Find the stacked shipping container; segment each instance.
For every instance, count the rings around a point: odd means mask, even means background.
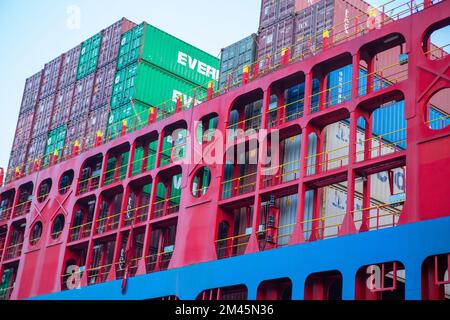
[[[219,77],[219,89],[223,89],[241,82],[244,65],[245,66],[249,66],[254,62],[256,57],[257,39],[256,33],[249,36],[221,50],[220,74]]]
[[[121,35],[133,27],[134,23],[124,18],[45,65],[43,70],[30,77],[26,82],[9,164],[8,175],[15,171],[16,167],[24,165],[41,159],[46,153],[53,152],[66,143],[74,143],[68,138],[81,139],[87,132],[83,129],[88,128],[105,131],[113,82]],[[60,132],[67,132],[66,141],[60,141],[65,135]],[[96,135],[92,130],[89,135]],[[94,118],[89,117],[91,111]],[[99,117],[100,112],[106,113]]]
[[[194,94],[196,101],[205,96],[208,82],[218,80],[219,66],[218,59],[146,23],[142,23],[124,34],[121,39],[116,74],[114,80],[111,102],[111,112],[108,123],[108,137],[115,138],[122,131],[123,120],[137,119],[137,126],[147,122],[149,109],[156,106],[159,112],[173,112],[178,97],[182,96],[183,106],[193,105]]]
[[[144,23],[136,27],[135,23],[122,19],[59,57],[46,64],[43,70],[27,80],[9,166],[8,175],[12,174],[18,165],[24,170],[29,164],[41,159],[58,150],[61,157],[71,152],[70,148],[77,140],[81,147],[93,145],[97,131],[106,132],[108,123],[113,124],[153,106],[169,101],[166,111],[174,104],[178,96],[182,95],[185,105],[193,103],[194,88],[200,87],[195,94],[197,101],[205,96],[209,80],[215,82],[218,78],[219,63],[216,58],[156,28]],[[64,146],[70,146],[63,150],[59,150]],[[112,101],[112,111],[110,107]]]

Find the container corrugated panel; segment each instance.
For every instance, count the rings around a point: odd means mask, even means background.
[[[139,57],[148,62],[188,80],[198,85],[202,85],[207,86],[207,82],[211,81],[218,80],[219,68],[219,60],[211,55],[144,22],[122,35],[118,61],[118,70],[122,69],[131,64],[137,61]]]
[[[33,127],[33,123],[35,110],[30,110],[26,112],[19,115],[12,147],[12,151],[17,149],[28,145],[31,136],[31,132]]]
[[[60,75],[61,67],[64,54],[57,58],[46,64],[43,71],[43,75],[41,88],[40,93],[40,99],[46,98],[50,95],[54,94],[56,92]]]
[[[430,127],[435,130],[441,129],[447,127],[450,123],[450,119],[449,114],[446,113],[433,106],[430,106],[429,115]]]
[[[93,110],[110,103],[112,93],[112,89],[115,76],[116,72],[116,62],[114,61],[109,64],[101,68],[97,69],[94,84],[92,97],[92,101],[90,106],[90,110]]]
[[[52,130],[64,124],[66,124],[69,119],[73,100],[73,96],[75,88],[75,84],[73,84],[61,90],[56,94],[56,99],[52,119],[51,125],[50,129]]]
[[[91,147],[94,143],[97,132],[101,131],[103,135],[105,135],[108,122],[110,109],[108,104],[94,110],[90,111],[87,121],[86,130],[86,145]]]
[[[292,17],[290,17],[285,19],[278,22],[277,31],[276,42],[276,46],[273,50],[277,53],[281,53],[282,49],[291,47],[293,45],[294,35],[294,23],[295,19]]]
[[[62,63],[62,67],[60,79],[58,87],[58,91],[70,85],[72,85],[76,81],[78,65],[81,47],[81,45],[79,45],[66,53],[65,52]]]
[[[294,41],[295,45],[293,51],[293,57],[299,57],[305,54],[310,50],[314,51],[318,47],[322,47],[322,38],[324,29],[329,30],[333,27],[334,9],[334,0],[322,0],[312,5],[307,7],[303,10],[296,13],[295,20]]]
[[[67,127],[66,140],[65,145],[68,146],[73,146],[76,140],[78,140],[80,144],[80,146],[84,146],[84,139],[86,132],[88,118],[87,114],[79,117],[73,118],[68,122]],[[66,153],[70,153],[70,147],[65,150]]]
[[[55,94],[39,101],[36,112],[34,118],[34,123],[32,133],[33,138],[47,133],[50,127],[50,121],[51,123],[53,109],[55,98]]]
[[[295,13],[295,0],[279,0],[278,13],[278,19],[282,19]]]
[[[123,120],[127,120],[127,126],[134,126],[135,120],[137,120],[137,124],[142,126],[147,124],[148,118],[148,114],[149,106],[138,101],[133,102],[135,103],[129,103],[122,106],[116,109],[110,111],[107,124],[106,135],[112,138],[117,138],[122,130]]]
[[[383,135],[383,139],[388,142],[399,143],[399,147],[406,149],[406,142],[403,141],[406,140],[406,130],[400,130],[406,128],[406,121],[404,117],[404,101],[400,101],[400,102],[389,104],[381,107],[375,110],[372,115],[373,129],[373,135]]]
[[[277,21],[278,19],[278,11],[279,1],[275,0],[262,0],[261,3],[260,23],[259,24],[260,28],[264,28],[271,25]]]
[[[147,25],[147,29],[144,36],[142,59],[171,72],[195,84],[207,86],[207,82],[211,81],[218,80],[219,60],[215,57],[161,30],[150,25]]]
[[[31,163],[44,157],[46,145],[47,143],[47,137],[48,137],[47,133],[45,133],[40,135],[33,138],[30,142],[28,150],[26,162]]]
[[[328,74],[328,78],[327,85],[328,89],[327,94],[327,107],[339,104],[344,102],[350,100],[351,96],[352,65],[349,65],[342,68],[333,71]]]
[[[193,96],[193,91],[196,87],[196,85],[143,61],[140,64],[136,63],[124,69],[117,72],[115,77],[111,102],[111,108],[116,109],[123,105],[129,103],[130,99],[134,99],[151,106],[158,106],[163,103],[171,104],[170,102],[180,94],[183,94],[183,102],[186,104],[192,102]],[[206,90],[199,88],[196,93],[196,100],[205,96]]]
[[[95,71],[97,67],[98,59],[102,37],[102,33],[100,32],[89,39],[83,42],[81,45],[80,57],[78,65],[77,76],[77,81],[91,74]]]
[[[14,172],[17,167],[20,167],[26,163],[27,155],[27,146],[22,146],[17,148],[16,148],[11,152],[8,165],[8,172]]]
[[[229,74],[232,74],[231,84],[241,81],[243,66],[251,65],[254,61],[256,56],[256,50],[257,38],[256,34],[253,34],[221,50],[221,59],[219,81],[219,88],[225,88],[228,84]]]
[[[3,272],[1,281],[0,286],[0,299],[3,300],[8,300],[9,297],[8,297],[13,280],[14,273],[14,269],[12,268],[6,268]]]
[[[269,26],[295,13],[295,0],[262,0],[261,7],[260,21],[259,28],[260,30]]]
[[[63,125],[49,132],[47,140],[45,152],[45,156],[55,153],[55,151],[57,151],[61,152],[63,148],[65,143],[66,137],[66,133],[67,129],[66,125]]]
[[[290,238],[288,235],[292,234],[296,222],[297,210],[297,204],[298,194],[283,197],[279,200],[280,212],[279,225],[280,229],[279,230],[278,245],[288,245]]]
[[[321,0],[295,0],[295,12],[298,12],[303,10],[315,4]]]
[[[262,30],[260,32],[258,36],[258,51],[257,58],[259,61],[259,68],[264,69],[266,65],[266,59],[268,55],[272,55],[275,59],[275,61],[273,58],[271,64],[278,61],[282,51],[285,48],[291,47],[293,45],[294,35],[294,25],[295,17],[289,17],[284,19],[277,22],[277,23]]]
[[[40,91],[41,82],[43,71],[40,71],[34,75],[26,80],[22,101],[20,109],[20,114],[27,112],[34,109],[38,100]]]
[[[367,20],[368,16],[368,11],[371,6],[367,2],[358,0],[334,0],[334,26],[335,24],[334,33],[336,38],[339,39],[347,37],[354,33],[355,17],[358,17],[358,23],[363,26]],[[389,17],[385,17],[385,20],[389,19]]]
[[[117,69],[120,70],[135,62],[139,59],[141,52],[142,42],[145,26],[145,24],[141,24],[136,26],[127,32],[123,34],[120,41],[120,45],[118,58],[117,65]]]
[[[136,24],[124,18],[123,18],[102,31],[102,37],[99,55],[98,62],[98,69],[116,60],[118,56],[120,46],[120,42],[122,34],[128,31],[133,28]]]
[[[71,111],[71,118],[78,117],[82,115],[86,115],[89,111],[91,103],[92,96],[94,84],[94,80],[95,74],[91,74],[76,82],[73,101]]]
[[[276,24],[268,27],[262,30],[258,33],[258,47],[257,60],[261,60],[266,58],[268,55],[272,55],[274,53],[274,49],[276,45],[277,28]]]

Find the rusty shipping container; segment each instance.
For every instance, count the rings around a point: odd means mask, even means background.
[[[94,110],[105,105],[109,105],[111,97],[113,84],[115,78],[116,70],[116,61],[114,60],[109,64],[97,70],[95,76],[94,87],[93,85],[92,101],[90,106],[90,110]]]
[[[56,92],[60,76],[61,67],[64,55],[62,55],[48,63],[44,66],[42,84],[40,92],[40,98],[42,99],[48,97]]]
[[[47,133],[50,127],[50,124],[52,117],[53,108],[55,100],[55,94],[53,94],[39,101],[35,114],[33,128],[32,133],[32,137],[34,138]]]
[[[52,120],[50,129],[52,130],[63,125],[67,123],[70,117],[71,108],[73,99],[75,84],[73,84],[63,89],[56,94],[56,99],[54,109],[52,116]]]
[[[120,46],[120,41],[122,34],[128,31],[133,28],[136,24],[124,18],[123,18],[112,25],[102,31],[102,37],[97,67],[100,68],[108,64],[117,59]]]
[[[75,88],[74,97],[71,110],[71,118],[75,118],[83,115],[87,115],[90,107],[93,91],[95,74],[93,73],[89,75],[76,82]]]
[[[80,53],[81,47],[80,45],[70,50],[64,54],[61,69],[60,82],[59,80],[58,91],[68,86],[73,84],[76,80],[78,64]]]
[[[35,108],[37,102],[39,97],[41,82],[43,72],[42,70],[37,73],[26,80],[25,86],[23,94],[22,101],[20,109],[20,114],[27,112]]]

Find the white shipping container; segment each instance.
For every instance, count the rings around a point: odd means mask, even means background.
[[[288,245],[290,239],[290,235],[291,235],[294,229],[294,225],[296,221],[297,205],[298,194],[288,196],[284,197],[279,200],[280,212],[279,224],[278,235],[278,245]]]
[[[337,235],[347,209],[347,190],[345,186],[339,185],[335,185],[322,188],[321,195],[321,220],[318,228],[323,228],[323,237],[325,238],[332,237]],[[380,202],[372,198],[370,203],[369,222],[369,227],[371,230],[389,227],[397,224],[400,212],[401,212],[402,206],[393,208],[391,207],[385,207],[377,208]],[[358,230],[361,226],[363,204],[361,194],[355,196],[354,218],[355,226]]]
[[[325,136],[324,151],[328,153],[328,164],[325,163],[325,155],[323,159],[324,164],[321,168],[331,170],[348,164],[349,142],[349,127],[347,123],[343,122],[339,122],[325,127]],[[389,185],[388,172],[381,172],[371,176],[371,198],[382,203],[388,203],[391,194]],[[405,170],[402,168],[397,168],[393,170],[394,174],[394,189],[392,194],[403,193],[405,189]],[[381,149],[381,155],[392,154],[396,150],[387,143],[382,141],[381,148],[379,146],[379,140],[372,140],[372,157],[378,157]],[[363,160],[364,143],[365,137],[363,130],[358,130],[357,135],[357,160]],[[356,191],[362,193],[362,183],[356,183]]]

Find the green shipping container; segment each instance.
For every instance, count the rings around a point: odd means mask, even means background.
[[[102,33],[100,32],[82,43],[81,48],[79,61],[77,73],[77,80],[78,80],[92,73],[96,70],[101,43],[102,37]]]
[[[123,121],[126,120],[127,126],[127,130],[131,129],[136,130],[148,125],[149,106],[138,101],[136,101],[133,103],[130,102],[116,109],[110,111],[110,115],[108,119],[107,131],[107,135],[111,140],[119,137],[122,130],[123,125]]]
[[[14,269],[10,268],[11,269],[5,269],[2,276],[0,287],[0,300],[6,300],[8,297],[10,289],[12,284],[12,280],[14,272]]]
[[[166,110],[169,113],[175,109],[176,104],[176,100],[179,95],[183,95],[183,105],[187,106],[192,105],[195,93],[196,104],[201,100],[205,98],[207,90],[202,88],[196,88],[196,85],[161,69],[147,62],[142,61],[138,63],[134,63],[123,69],[116,72],[111,100],[111,109],[115,110],[129,103],[131,99],[162,109],[162,105],[165,104]]]
[[[161,30],[146,23],[142,23],[129,31],[122,36],[118,60],[118,70],[122,69],[127,66],[141,59],[170,72],[199,86],[207,87],[208,82],[218,82],[220,61],[215,57]]]
[[[52,153],[53,154],[57,149],[61,156],[62,152],[62,148],[64,147],[66,136],[66,132],[67,130],[65,125],[63,125],[51,131],[48,135],[48,137],[45,152],[45,158],[49,158],[47,156]]]
[[[167,199],[166,194],[167,191],[163,183],[159,183],[157,186],[156,191],[156,201],[169,200],[172,206],[174,204],[178,205],[180,203],[181,193],[181,189],[179,183],[181,178],[181,174],[179,174],[172,177],[171,190],[169,197],[169,199]]]

